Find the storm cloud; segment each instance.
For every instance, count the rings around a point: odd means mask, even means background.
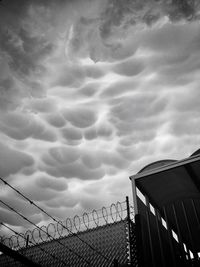
[[[199,147],[200,137],[199,79],[200,67],[199,45],[200,41],[200,1],[173,0],[169,1],[142,0],[64,1],[17,1],[5,0],[0,5],[0,163],[0,175],[54,216],[60,219],[120,200],[124,200],[126,195],[131,196],[131,187],[128,177],[150,162],[166,158],[183,158],[188,156]],[[28,204],[3,184],[0,192],[2,199],[31,218],[37,225],[49,222],[48,218],[35,209],[28,208]],[[21,230],[32,227],[1,205],[1,221]]]

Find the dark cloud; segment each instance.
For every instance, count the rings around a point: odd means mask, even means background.
[[[112,102],[111,103],[111,107],[113,104],[113,100],[114,98],[118,98],[122,97],[127,94],[131,93],[138,89],[139,83],[139,81],[137,80],[127,80],[123,79],[116,82],[114,82],[103,90],[102,89],[102,93],[100,93],[100,97],[104,99],[106,99],[110,98]]]
[[[64,147],[55,147],[50,149],[49,152],[43,159],[45,162],[47,164],[51,166],[51,165],[60,164],[68,164],[72,163],[77,160],[80,156],[79,150],[71,147],[66,147],[62,146]]]
[[[120,157],[122,156],[115,151],[114,152],[108,151],[100,151],[99,153],[100,157],[104,164],[108,166],[109,168],[109,166],[113,166],[115,168],[120,169],[124,169],[128,167],[129,163],[127,159]]]
[[[81,159],[84,165],[91,169],[95,169],[101,167],[102,163],[101,158],[100,160],[99,156],[95,156],[93,152],[91,151],[86,151],[83,153],[83,157],[82,155]]]
[[[135,60],[131,60],[116,64],[113,68],[113,71],[117,73],[118,74],[126,76],[135,76],[139,74],[143,71],[145,67],[143,63],[143,62]]]
[[[85,96],[88,97],[92,97],[99,91],[100,85],[98,82],[91,82],[86,84],[80,89],[80,93]]]
[[[65,126],[66,122],[62,115],[57,112],[58,113],[53,114],[49,114],[46,118],[49,123],[53,126],[57,128],[59,128]]]
[[[32,156],[20,151],[15,150],[4,144],[0,143],[0,176],[2,177],[6,177],[10,175],[10,174],[14,174],[18,172],[24,168],[24,167],[29,166],[34,164],[34,160],[33,160]]]
[[[92,140],[97,138],[97,135],[96,128],[92,127],[88,128],[84,131],[84,137],[88,140]]]
[[[0,108],[1,112],[3,112],[9,110],[14,110],[20,105],[23,98],[27,96],[27,92],[23,92],[23,89],[19,87],[23,85],[19,83],[12,77],[11,79],[11,76],[6,77],[8,78],[4,78],[0,80]]]
[[[94,78],[92,79],[97,79],[103,77],[106,73],[105,69],[104,71],[100,66],[87,66],[86,64],[85,70],[87,77]]]
[[[52,45],[48,43],[45,39],[30,36],[30,33],[24,29],[20,29],[18,32],[14,32],[8,28],[1,30],[0,47],[1,51],[5,53],[9,58],[9,67],[14,71],[22,75],[28,75],[31,71],[38,75],[42,74],[44,69],[39,63],[40,60],[47,55],[52,51]]]
[[[104,123],[102,123],[98,125],[97,129],[97,133],[98,137],[106,138],[112,136],[113,132],[113,127],[112,129],[111,125]]]
[[[67,165],[65,164],[58,164],[55,166],[48,166],[42,167],[42,169],[40,170],[46,171],[49,175],[58,177],[73,178],[77,178],[83,180],[94,180],[102,178],[105,174],[104,170],[102,169],[95,169],[93,170],[88,168],[80,162],[75,162],[77,163],[72,163]]]
[[[23,140],[28,138],[32,138],[47,141],[52,142],[56,141],[56,136],[52,130],[46,127],[46,125],[39,120],[39,119],[34,116],[28,113],[14,112],[10,112],[5,115],[2,118],[1,123],[0,121],[1,131],[3,132],[8,136],[14,139],[19,140]]]
[[[39,113],[37,112],[46,113],[52,113],[56,111],[56,106],[55,102],[51,99],[41,98],[43,99],[33,99],[32,101],[28,102],[26,108],[30,110],[34,113]]]
[[[75,207],[79,202],[77,198],[72,194],[69,192],[68,191],[66,195],[66,193],[63,195],[59,194],[61,195],[56,198],[56,199],[46,201],[45,204],[46,206],[50,208],[62,210],[60,209],[65,208],[75,208]],[[68,213],[63,217],[67,217],[71,215]]]
[[[81,140],[82,138],[82,134],[80,130],[73,127],[67,127],[62,129],[62,134],[64,138],[68,141],[75,140]]]
[[[165,109],[166,103],[166,102],[165,98],[160,98],[160,99],[153,93],[154,94],[150,94],[152,93],[144,95],[142,94],[135,94],[134,96],[130,97],[131,96],[120,98],[119,103],[112,107],[111,112],[111,121],[113,116],[114,120],[115,119],[125,122],[133,123],[135,120],[139,118],[150,117],[161,112]]]
[[[40,177],[38,177],[36,183],[39,187],[47,189],[51,189],[57,191],[63,191],[67,189],[68,188],[66,182],[63,180],[59,179],[59,180],[52,177],[42,176]]]
[[[60,72],[56,81],[54,83],[56,87],[57,85],[67,87],[65,86],[72,87],[77,87],[81,86],[84,82],[86,74],[85,75],[85,71],[81,66],[77,65],[71,65],[67,66],[62,66],[62,70]]]
[[[92,110],[88,108],[79,106],[81,107],[79,107],[71,109],[67,108],[62,111],[62,113],[66,120],[76,127],[80,128],[84,128],[88,127],[92,125],[96,122],[97,118],[97,114]]]
[[[194,151],[200,141],[199,132],[199,40],[199,1],[182,1],[175,0],[171,1],[138,0],[70,1],[15,1],[7,0],[4,8],[0,10],[0,64],[0,130],[1,141],[0,164],[1,174],[9,180],[11,184],[38,203],[52,215],[61,218],[83,212],[83,208],[88,210],[123,198],[125,194],[131,194],[128,176],[136,172],[146,164],[159,159],[169,157],[181,157],[184,153]],[[44,223],[48,219],[33,208],[32,210],[5,186],[3,198],[23,212],[37,223]],[[6,209],[1,207],[3,220],[13,225],[25,225],[23,221],[17,219]]]
[[[40,185],[43,184],[43,186],[45,182],[40,184],[39,186],[38,181],[38,180],[33,179],[30,181],[24,181],[24,183],[25,184],[21,185],[21,191],[26,193],[26,196],[34,201],[37,201],[42,203],[44,201],[48,201],[48,200],[56,198],[57,194],[57,188],[53,182],[52,185],[53,186],[49,186],[47,181],[46,180],[46,184],[47,185],[44,191],[44,187]],[[55,188],[54,189],[54,190],[51,189]]]
[[[171,21],[193,21],[198,19],[198,14],[200,7],[197,1],[178,0],[168,1],[155,1],[151,0],[147,1],[146,0],[140,1],[136,0],[132,1],[128,0],[108,0],[106,4],[101,6],[102,7],[96,15],[96,17],[92,16],[91,17],[81,16],[79,20],[74,24],[72,36],[70,40],[69,47],[72,54],[83,57],[87,55],[87,53],[94,62],[101,61],[110,61],[124,59],[134,54],[138,47],[138,43],[136,40],[135,45],[127,46],[127,42],[123,42],[122,40],[128,40],[130,33],[138,31],[138,25],[144,25],[147,27],[151,27],[156,23],[166,17]],[[130,28],[134,31],[129,32]]]
[[[195,14],[198,13],[198,7],[199,9],[198,1],[178,0],[166,1],[168,0],[160,1],[149,0],[149,1],[144,0],[140,1],[136,0],[132,1],[128,0],[109,0],[107,5],[104,11],[101,16],[102,21],[101,30],[101,35],[105,38],[109,37],[112,33],[114,27],[121,27],[125,29],[129,26],[137,24],[143,22],[149,25],[154,24],[159,18],[164,16],[168,16],[171,21],[177,21],[183,19],[190,20],[195,19]]]
[[[13,226],[21,226],[26,227],[30,226],[30,224],[20,217],[19,216],[15,216],[17,215],[11,211],[7,210],[3,208],[0,208],[0,218],[2,222],[3,220],[3,222]],[[37,223],[41,220],[37,220],[36,223]]]
[[[198,87],[193,87],[195,88],[190,88],[182,90],[176,92],[175,97],[176,95],[176,100],[171,98],[170,105],[171,112],[176,112],[177,116],[186,116],[190,117],[190,116],[194,118],[198,118],[200,114],[200,108],[199,110],[200,104],[200,93]],[[178,121],[180,120],[178,119],[177,119]]]
[[[49,153],[43,156],[43,161],[45,165],[41,165],[41,170],[46,172],[52,176],[60,177],[85,179],[92,180],[103,178],[103,177],[109,170],[109,168],[113,169],[122,169],[128,166],[128,161],[115,151],[112,152],[99,149],[97,150],[88,149],[84,149],[80,150],[76,148],[69,147],[63,148],[52,148]]]

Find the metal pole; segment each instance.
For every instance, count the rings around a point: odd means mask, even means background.
[[[119,263],[117,259],[114,259],[113,262],[113,267],[119,267]]]
[[[131,178],[132,184],[132,189],[133,197],[134,209],[135,215],[138,214],[137,198],[136,187],[136,183],[134,178]]]
[[[131,225],[130,212],[129,199],[127,195],[126,198],[126,202],[127,214],[128,230],[128,238],[129,244],[128,243],[129,254],[129,258],[130,264],[132,267],[132,262],[133,264],[132,260],[131,245],[132,242],[131,237]]]
[[[26,242],[26,247],[28,247],[29,241],[29,235],[27,235]]]

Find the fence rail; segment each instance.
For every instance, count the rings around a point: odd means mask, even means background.
[[[36,228],[32,229],[33,230],[28,230],[24,233],[20,233],[19,235],[12,235],[8,237],[1,237],[1,242],[5,245],[15,250],[21,249],[25,247],[32,246],[49,241],[60,238],[86,231],[101,226],[114,223],[123,220],[127,218],[127,210],[130,209],[130,213],[132,220],[134,216],[134,212],[133,207],[128,207],[126,201],[122,202],[112,203],[109,207],[103,207],[100,209],[95,209],[90,212],[85,212],[80,216],[76,215],[72,218],[67,218],[57,223],[50,223],[46,225],[41,226],[40,229]]]

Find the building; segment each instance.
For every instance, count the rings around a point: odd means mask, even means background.
[[[187,158],[179,161],[171,160],[164,160],[155,162],[145,167],[138,173],[130,177],[132,184],[134,201],[136,232],[138,258],[139,266],[143,267],[178,266],[200,266],[200,175],[200,149]]]

